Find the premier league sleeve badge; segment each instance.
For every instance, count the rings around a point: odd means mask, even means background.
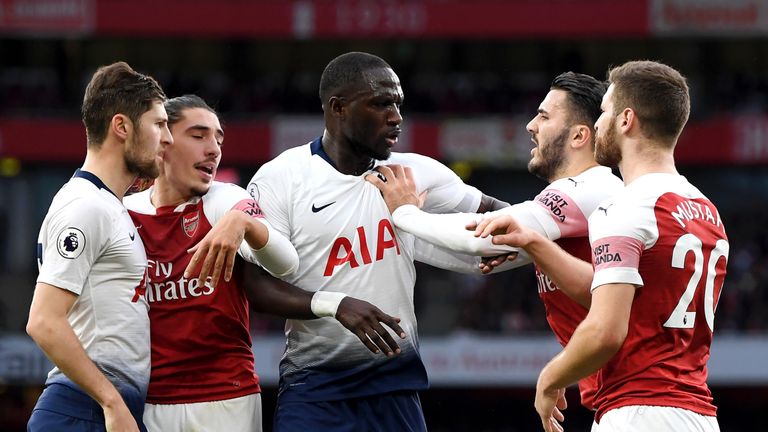
[[[68,227],[61,231],[57,239],[57,250],[61,256],[67,259],[74,259],[80,256],[85,247],[86,239],[84,233],[76,227]]]

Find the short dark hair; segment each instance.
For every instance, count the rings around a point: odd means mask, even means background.
[[[168,116],[168,125],[170,126],[179,122],[183,117],[183,111],[187,109],[196,108],[200,108],[205,109],[218,116],[218,113],[211,107],[199,96],[191,94],[188,94],[167,100],[164,105]]]
[[[551,89],[565,91],[570,105],[570,115],[573,122],[587,124],[591,129],[601,114],[601,107],[602,98],[607,89],[607,84],[589,75],[569,71],[559,75],[551,82]]]
[[[675,69],[659,62],[643,60],[644,61],[631,61],[608,71],[608,82],[614,85],[613,96],[614,113],[619,112],[625,108],[630,108],[634,110],[640,122],[642,132],[649,138],[658,140],[674,145],[688,119],[690,112],[690,102],[689,89],[685,78]]]
[[[151,77],[135,71],[125,62],[117,62],[110,65],[99,67],[94,74],[85,91],[83,102],[81,107],[82,119],[86,129],[89,147],[99,147],[106,138],[109,124],[113,116],[119,113],[127,116],[136,125],[141,115],[149,110],[154,102],[166,100],[166,96],[159,84]]]
[[[319,96],[323,105],[327,103],[329,98],[338,92],[343,88],[358,85],[363,79],[363,72],[374,69],[391,69],[391,66],[385,61],[379,57],[368,53],[360,52],[348,52],[337,57],[330,62],[324,70],[321,76],[319,88]]]

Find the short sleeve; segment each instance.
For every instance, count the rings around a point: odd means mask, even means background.
[[[290,240],[290,228],[289,209],[290,191],[287,184],[290,180],[286,172],[274,161],[263,165],[252,178],[247,187],[247,191],[253,199],[257,202],[263,213],[264,217],[271,225],[274,229]]]
[[[228,183],[216,183],[215,188],[204,196],[204,211],[212,226],[215,226],[221,218],[233,209],[239,210],[255,218],[263,220],[263,215],[258,204],[246,190],[237,185]],[[239,249],[239,254],[245,259],[250,262],[256,262],[253,252],[247,242],[243,241]]]
[[[99,257],[108,240],[113,222],[109,213],[95,205],[96,201],[81,199],[73,201],[49,214],[42,227],[39,238],[41,257],[37,281],[65,289],[74,293],[80,295],[94,263]]]
[[[602,285],[614,283],[626,283],[640,287],[644,284],[639,271],[639,263],[646,244],[652,241],[652,230],[646,228],[654,222],[648,216],[646,209],[636,205],[616,203],[608,201],[603,203],[592,215],[589,219],[590,242],[592,249],[592,261],[595,273],[592,284],[592,290]]]

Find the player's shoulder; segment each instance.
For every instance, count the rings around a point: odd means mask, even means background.
[[[209,195],[213,196],[221,194],[245,193],[245,189],[238,185],[233,183],[223,182],[217,181],[213,181],[210,187],[208,193],[204,197]]]
[[[310,171],[311,150],[309,144],[299,146],[287,149],[271,160],[263,164],[252,177],[247,186],[247,191],[252,194],[257,184],[267,185],[268,184],[278,188],[285,188],[295,176],[301,173]]]
[[[401,153],[393,152],[387,160],[381,161],[377,161],[376,165],[386,165],[395,164],[410,167],[418,183],[423,183],[427,184],[432,183],[442,184],[455,178],[455,173],[441,162],[428,156],[415,153]]]
[[[73,179],[61,188],[54,198],[46,216],[46,225],[52,228],[57,227],[76,227],[79,231],[96,232],[101,232],[117,225],[115,221],[127,211],[121,202],[109,191],[95,187],[77,179]]]
[[[678,174],[664,173],[650,173],[642,176],[636,179],[625,188],[622,195],[628,206],[633,202],[639,205],[652,205],[662,196],[668,194],[674,194],[691,199],[706,198],[702,192],[688,181],[685,177]]]
[[[590,230],[594,226],[608,228],[612,227],[643,226],[654,219],[654,210],[657,199],[663,194],[664,186],[664,178],[639,178],[622,189],[600,202],[590,218]],[[672,180],[667,177],[667,181]]]
[[[302,165],[308,161],[311,156],[310,143],[286,149],[271,160],[262,165],[259,171],[264,170],[283,170]]]
[[[552,183],[551,186],[564,190],[571,190],[585,193],[597,191],[612,194],[616,193],[624,187],[623,181],[614,174],[610,168],[603,166],[595,166],[584,171],[578,175],[561,178]]]
[[[442,163],[428,156],[415,153],[408,153],[392,152],[389,158],[376,164],[397,164],[407,166],[433,165],[438,164],[436,165],[444,166]]]
[[[246,190],[237,184],[214,181],[211,185],[207,193],[203,197],[204,202],[208,201],[221,200],[236,199],[240,200],[250,198],[252,198]]]
[[[151,194],[152,188],[149,188],[143,191],[128,195],[123,198],[123,205],[129,210],[141,213],[154,213],[155,211],[154,207],[151,202]]]
[[[121,213],[124,209],[123,205],[112,192],[104,188],[97,187],[90,182],[80,178],[73,178],[61,188],[54,198],[51,207],[52,209],[57,208],[68,213],[86,216],[90,214],[99,215]]]

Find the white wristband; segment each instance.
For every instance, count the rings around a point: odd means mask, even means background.
[[[340,303],[347,295],[339,292],[333,292],[317,291],[313,296],[311,302],[311,312],[318,317],[335,317],[338,308]]]

